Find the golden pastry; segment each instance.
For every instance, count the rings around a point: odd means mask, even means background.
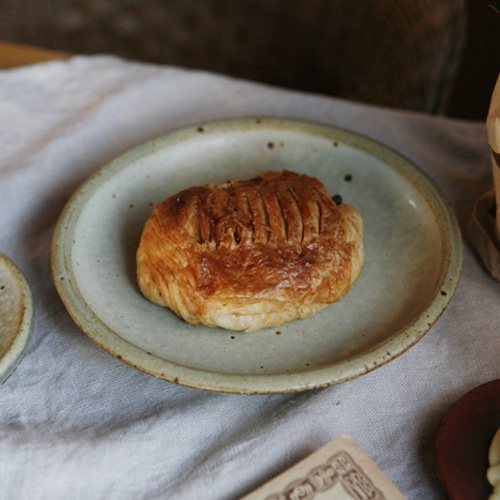
[[[145,225],[137,255],[137,277],[140,290],[151,302],[168,307],[190,324],[216,326],[234,330],[254,331],[266,327],[276,327],[294,319],[308,317],[345,296],[360,274],[364,259],[362,239],[363,227],[361,215],[352,207],[332,200],[319,180],[310,176],[285,171],[265,173],[245,181],[229,181],[219,185],[210,184],[185,190],[167,199],[156,207]]]

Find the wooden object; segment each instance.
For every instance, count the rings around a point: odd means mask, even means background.
[[[57,59],[62,60],[70,58],[71,54],[64,52],[56,51],[4,41],[0,41],[0,69],[7,69]]]

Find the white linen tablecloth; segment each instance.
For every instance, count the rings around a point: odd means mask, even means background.
[[[28,353],[16,371],[0,389],[0,499],[237,499],[343,433],[352,436],[409,499],[444,499],[434,462],[433,445],[440,419],[457,399],[475,386],[500,377],[500,285],[489,276],[466,240],[464,270],[456,295],[439,321],[417,345],[395,360],[366,375],[341,385],[294,394],[250,396],[213,393],[175,385],[140,372],[104,352],[79,330],[66,311],[53,284],[50,268],[51,237],[57,220],[70,195],[89,176],[108,161],[138,143],[178,127],[227,117],[264,116],[305,119],[347,128],[387,144],[415,162],[441,187],[455,210],[464,231],[476,199],[492,186],[489,152],[484,124],[384,109],[270,87],[203,72],[133,63],[106,56],[95,55],[0,72],[0,250],[20,267],[32,287],[37,317]]]

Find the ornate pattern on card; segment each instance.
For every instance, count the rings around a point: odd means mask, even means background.
[[[386,497],[375,487],[373,483],[363,470],[353,459],[349,454],[344,451],[340,451],[334,455],[324,464],[313,469],[305,478],[297,480],[287,486],[283,492],[269,496],[264,500],[312,500],[317,498],[318,494],[325,491],[334,488],[337,484],[341,484],[350,499],[359,500],[386,500]]]
[[[278,476],[245,497],[241,500],[395,500],[406,500],[402,494],[350,436],[341,436]]]

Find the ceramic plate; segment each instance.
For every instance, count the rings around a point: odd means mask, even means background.
[[[492,487],[487,480],[488,458],[488,453],[494,434],[500,427],[500,380],[494,380],[478,387],[466,394],[452,406],[441,422],[435,444],[435,451],[436,463],[443,485],[450,500],[484,500],[492,493]]]
[[[18,268],[4,255],[0,254],[0,384],[4,382],[14,371],[23,357],[27,349],[31,335],[33,314],[32,295],[28,284]]]
[[[463,259],[460,233],[453,212],[435,185],[411,163],[387,147],[345,130],[305,122],[264,119],[242,119],[217,122],[175,131],[136,147],[98,171],[74,194],[60,217],[53,241],[53,278],[66,307],[80,328],[105,350],[124,361],[148,373],[184,385],[211,390],[242,393],[272,393],[303,390],[345,381],[363,374],[397,357],[417,342],[435,323],[449,302],[458,284]],[[360,277],[346,298],[310,318],[254,333],[239,333],[215,328],[190,326],[166,309],[148,302],[138,290],[135,277],[135,254],[144,225],[154,206],[182,189],[210,182],[249,178],[261,171],[286,169],[318,177],[331,195],[340,194],[346,202],[357,208],[364,218],[366,262]]]

